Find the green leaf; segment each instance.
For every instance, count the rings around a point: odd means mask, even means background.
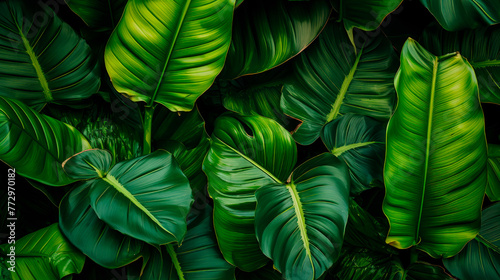
[[[395,84],[399,99],[397,109],[389,123],[387,131],[387,146],[384,176],[386,191],[383,209],[390,222],[390,229],[386,242],[398,248],[407,248],[418,244],[419,248],[434,257],[450,257],[458,253],[468,241],[475,237],[479,229],[482,202],[487,180],[486,168],[487,152],[483,113],[479,104],[477,82],[472,67],[459,53],[453,53],[438,57],[431,54],[410,38],[403,48],[401,58],[401,67],[395,79]]]
[[[488,144],[488,184],[486,189],[486,193],[490,201],[500,201],[500,145]]]
[[[13,244],[4,244],[0,246],[0,254],[5,255],[5,260],[8,268],[12,268],[10,275],[13,280],[37,280],[41,279],[48,280],[58,280],[75,273],[77,274],[81,272],[83,268],[85,260],[85,256],[80,252],[64,237],[59,229],[58,224],[56,223],[20,238]],[[11,258],[8,254],[12,254],[13,247],[15,252],[14,268],[9,262]]]
[[[437,55],[443,55],[457,51],[469,61],[474,69],[478,80],[481,102],[488,102],[500,104],[500,66],[500,40],[498,39],[500,35],[500,26],[485,27],[472,30],[466,30],[462,32],[448,32],[436,25],[426,29],[423,34],[422,41],[422,45]]]
[[[297,148],[290,134],[275,121],[261,116],[242,116],[231,113],[220,117],[216,120],[212,139],[211,148],[203,163],[203,171],[207,174],[209,183],[208,188],[210,196],[214,199],[214,225],[219,245],[226,260],[230,263],[245,271],[252,271],[265,265],[269,260],[262,254],[255,236],[254,219],[256,200],[254,192],[259,188],[271,184],[281,184],[287,179],[295,165],[297,158]]]
[[[343,21],[345,28],[352,39],[353,28],[358,28],[365,31],[372,31],[376,29],[389,14],[396,10],[403,0],[386,0],[382,1],[378,0],[330,0],[335,8],[339,12],[339,17],[338,21]]]
[[[91,50],[84,40],[78,36],[70,26],[59,19],[55,12],[48,8],[45,4],[35,5],[31,3],[25,5],[22,1],[9,1],[0,3],[0,95],[11,98],[20,100],[38,110],[47,103],[71,103],[88,97],[97,92],[100,85],[99,67],[91,54]],[[46,7],[40,10],[31,9],[39,6]]]
[[[445,267],[455,276],[462,280],[473,279],[498,279],[500,276],[500,240],[499,236],[500,228],[500,204],[497,203],[483,210],[481,222],[481,229],[477,237],[469,242],[465,248],[457,255],[452,258],[443,260]]]
[[[182,246],[177,246],[172,244],[161,246],[160,250],[152,249],[151,257],[146,264],[142,274],[141,279],[150,280],[193,280],[197,279],[214,280],[233,280],[235,268],[225,261],[218,247],[214,232],[212,226],[212,211],[211,207],[207,206],[194,221],[189,224],[187,233]]]
[[[221,76],[227,79],[233,79],[244,75],[260,73],[275,67],[283,63],[296,55],[306,48],[319,34],[328,20],[331,8],[326,0],[319,0],[308,2],[292,2],[285,0],[268,1],[264,0],[245,1],[235,12],[233,27],[232,43],[228,53],[227,60]]]
[[[422,262],[418,262],[412,264],[407,268],[404,279],[409,280],[451,280],[455,279],[445,272],[445,271],[442,267]]]
[[[307,161],[295,170],[286,184],[275,184],[263,186],[256,191],[257,206],[255,212],[255,228],[257,237],[263,253],[274,261],[274,265],[283,275],[285,279],[317,279],[330,267],[339,256],[348,217],[349,189],[350,182],[347,167],[342,161],[331,154],[325,153]]]
[[[340,158],[347,164],[351,178],[351,194],[356,195],[371,187],[370,184],[375,180],[383,181],[383,166],[385,154],[385,126],[382,124],[368,117],[354,114],[347,114],[342,117],[337,119],[326,125],[324,129],[321,133],[321,138],[325,145],[332,154]]]
[[[281,106],[284,113],[302,122],[293,134],[296,141],[305,145],[313,143],[319,136],[323,126],[335,119],[347,113],[356,113],[384,120],[388,119],[392,113],[395,97],[393,80],[397,67],[397,61],[396,56],[389,41],[382,37],[377,37],[363,45],[356,51],[351,44],[345,31],[340,24],[329,23],[317,40],[294,60],[294,68],[295,74],[292,80],[284,85]]]
[[[99,218],[115,229],[125,234],[151,244],[159,245],[174,242],[181,242],[186,232],[186,217],[193,201],[189,182],[170,153],[163,150],[159,150],[153,153],[137,158],[116,164],[104,177],[92,180],[89,195],[91,205]]]
[[[121,267],[130,263],[140,258],[144,243],[138,240],[125,235],[114,229],[98,218],[95,212],[91,207],[88,193],[93,181],[86,181],[78,186],[62,199],[59,209],[59,225],[61,230],[71,243],[91,259],[99,265],[111,269]]]
[[[103,178],[107,174],[109,170],[112,166],[112,155],[108,151],[97,149],[91,149],[78,153],[71,157],[66,160],[62,165],[65,172],[72,178],[76,180],[81,180],[99,178]]]
[[[459,1],[449,0],[420,0],[423,5],[432,13],[442,27],[449,31],[456,31],[464,29],[473,29],[482,26],[492,25],[500,22],[500,2],[489,0],[463,0]]]
[[[112,30],[116,27],[122,15],[127,0],[109,0],[105,1],[93,0],[65,0],[69,8],[83,20],[90,27],[105,31]]]
[[[193,107],[196,100],[202,93],[208,89],[223,67],[231,36],[231,25],[235,0],[218,0],[209,2],[202,0],[164,1],[129,0],[121,20],[108,41],[105,53],[105,60],[106,68],[117,91],[128,96],[133,102],[144,101],[148,106],[152,106],[154,102],[160,103],[172,111],[190,111]]]
[[[66,175],[63,170],[61,165],[64,160],[76,153],[91,148],[85,137],[74,128],[66,124],[47,116],[41,115],[26,105],[16,100],[10,100],[3,97],[0,97],[0,147],[0,159],[15,169],[18,174],[51,186],[63,186],[76,181]]]

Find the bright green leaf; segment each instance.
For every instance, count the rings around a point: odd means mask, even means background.
[[[399,99],[397,109],[389,123],[387,131],[387,147],[384,177],[386,192],[383,209],[390,222],[390,229],[386,242],[400,249],[417,245],[422,250],[434,257],[450,257],[458,253],[468,241],[475,237],[479,229],[482,202],[486,185],[486,167],[487,153],[483,113],[480,107],[476,77],[470,64],[458,53],[453,53],[443,56],[434,56],[410,38],[402,49],[401,66],[395,80],[395,84]]]
[[[163,105],[172,111],[190,111],[193,107],[196,100],[202,93],[208,89],[223,67],[227,51],[230,44],[232,18],[235,0],[218,0],[214,1],[200,0],[165,1],[137,0],[128,0],[122,19],[114,31],[106,46],[105,59],[106,68],[117,91],[127,96],[134,102],[143,101],[150,106],[156,102]]]

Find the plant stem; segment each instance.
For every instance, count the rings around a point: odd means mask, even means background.
[[[151,132],[153,115],[155,106],[154,105],[150,107],[145,107],[145,110],[143,124],[144,131],[143,146],[143,155],[147,155],[147,154],[151,153]]]

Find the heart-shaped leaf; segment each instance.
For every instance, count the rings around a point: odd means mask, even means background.
[[[386,192],[383,209],[390,222],[390,229],[386,242],[400,249],[417,245],[422,250],[434,257],[450,257],[458,253],[468,241],[475,237],[479,230],[481,207],[487,180],[486,167],[487,153],[484,118],[479,101],[477,83],[472,67],[460,54],[454,53],[437,57],[430,53],[413,40],[409,39],[402,50],[401,67],[395,79],[395,84],[399,99],[397,109],[390,121],[387,130],[387,147],[384,177]]]
[[[65,172],[71,177],[75,179],[81,180],[99,178],[103,178],[107,174],[109,170],[112,166],[112,155],[108,151],[97,149],[92,149],[81,152],[67,159],[62,165]]]
[[[256,192],[257,206],[255,212],[255,224],[256,234],[263,253],[274,261],[274,265],[283,275],[285,279],[317,279],[330,267],[339,256],[348,216],[348,204],[350,180],[347,167],[342,161],[331,154],[325,153],[309,160],[300,166],[293,172],[289,181],[285,184],[274,184],[261,187]]]
[[[254,220],[256,202],[255,191],[261,187],[272,184],[282,184],[288,177],[296,163],[297,149],[290,133],[273,120],[259,116],[241,116],[233,113],[223,115],[216,120],[210,150],[203,163],[203,170],[207,174],[209,183],[208,187],[209,193],[214,201],[214,225],[219,245],[226,260],[230,263],[245,271],[252,271],[265,265],[269,261],[261,252],[255,235]]]

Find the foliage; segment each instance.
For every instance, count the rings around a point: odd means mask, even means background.
[[[0,2],[0,157],[7,175],[0,203],[0,279],[84,279],[181,280],[286,279],[290,280],[341,279],[497,279],[500,265],[499,229],[500,170],[500,44],[500,5],[494,0],[455,1],[451,0],[311,0],[185,0],[45,1],[9,0]]]

